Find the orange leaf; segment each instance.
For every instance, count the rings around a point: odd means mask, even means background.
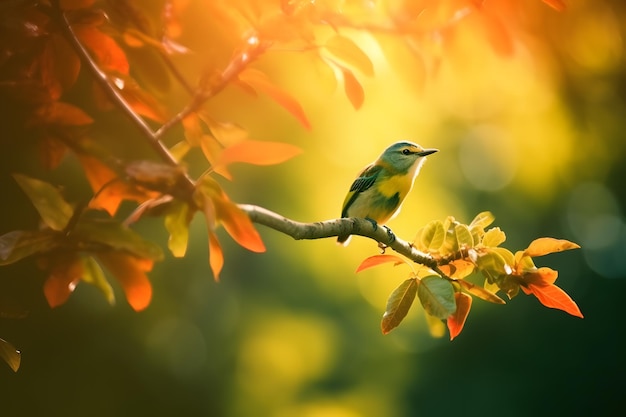
[[[44,284],[44,294],[50,307],[54,308],[65,303],[82,277],[83,271],[83,264],[79,256],[65,256],[58,259],[51,260],[53,263],[50,274]]]
[[[547,4],[554,9],[560,12],[565,11],[567,6],[566,5],[565,1],[561,0],[542,0],[543,2]]]
[[[71,104],[57,101],[40,106],[36,111],[35,110],[33,123],[47,125],[70,126],[81,126],[93,123],[93,119],[89,116],[81,109]]]
[[[475,268],[475,264],[469,261],[461,259],[456,260],[449,263],[450,264],[440,266],[440,268],[448,277],[461,280],[460,279],[464,278],[469,275],[473,272]]]
[[[156,196],[157,193],[144,190],[138,188],[130,185],[118,178],[116,173],[94,157],[85,155],[79,155],[78,157],[87,178],[95,194],[89,205],[90,208],[105,210],[113,216],[116,212],[122,200],[133,200],[142,203]]]
[[[488,39],[495,51],[502,56],[509,56],[513,53],[514,49],[513,41],[509,32],[509,31],[500,18],[496,15],[492,13],[486,8],[482,8],[483,25]]]
[[[545,306],[551,308],[562,310],[573,316],[584,318],[578,306],[565,291],[555,285],[544,285],[528,284],[527,289],[534,294],[539,301]]]
[[[152,289],[146,273],[152,269],[153,261],[149,259],[135,257],[125,253],[117,251],[118,252],[100,252],[96,256],[107,269],[120,283],[125,293],[127,299],[132,308],[136,311],[144,310],[149,304],[152,294]]]
[[[447,324],[450,334],[450,340],[452,340],[461,333],[465,323],[467,317],[471,308],[472,301],[472,297],[464,293],[457,292],[455,293],[456,311],[451,315],[447,319]]]
[[[362,105],[364,101],[364,91],[362,86],[356,78],[352,72],[344,68],[341,68],[344,84],[344,90],[347,97],[350,101],[355,110],[358,110]]]
[[[558,276],[558,271],[553,270],[547,267],[541,267],[535,271],[527,272],[522,275],[523,279],[526,284],[543,285],[552,285],[556,280]]]
[[[245,140],[223,150],[219,156],[213,167],[214,172],[221,174],[223,167],[236,162],[245,163],[256,165],[269,165],[278,164],[287,160],[301,153],[301,149],[296,146],[284,143]],[[224,175],[227,179],[229,175]]]
[[[219,281],[219,275],[223,267],[224,263],[224,258],[223,251],[217,237],[213,231],[209,229],[208,236],[209,234],[209,263],[213,273],[215,281]]]
[[[341,35],[336,35],[328,40],[325,46],[327,50],[333,54],[337,58],[349,65],[357,69],[367,76],[374,76],[374,70],[373,65],[370,59],[356,43],[349,38]]]
[[[126,55],[113,38],[103,33],[95,26],[78,24],[73,26],[74,31],[79,39],[91,52],[95,57],[98,64],[101,69],[108,72],[113,71],[121,74],[128,75],[129,71],[129,64],[127,60]]]
[[[362,263],[357,267],[356,273],[360,272],[364,270],[384,263],[394,262],[394,266],[403,263],[408,263],[404,259],[394,255],[382,254],[384,255],[377,255],[371,256],[362,261]]]
[[[217,182],[208,176],[204,176],[199,180],[198,185],[197,193],[200,204],[203,208],[209,229],[212,231],[215,227],[216,222],[221,222],[228,233],[237,243],[249,250],[256,252],[265,252],[265,247],[258,233],[250,219],[236,204],[231,201],[221,188]]]
[[[269,96],[278,104],[289,112],[307,129],[311,129],[310,123],[303,109],[297,100],[289,94],[272,83],[264,73],[258,70],[250,68],[245,68],[238,76],[239,81]]]
[[[578,244],[565,240],[545,237],[534,240],[526,249],[522,255],[533,257],[542,256],[551,253],[580,248]]]

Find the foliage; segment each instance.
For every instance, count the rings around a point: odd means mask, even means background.
[[[442,221],[432,221],[419,230],[412,245],[432,258],[436,266],[431,268],[425,265],[414,268],[406,259],[393,255],[376,255],[365,259],[358,268],[357,272],[379,265],[392,262],[396,265],[406,263],[412,270],[408,279],[402,282],[389,296],[381,327],[384,334],[397,327],[404,318],[417,295],[427,315],[446,321],[452,340],[461,332],[472,305],[472,295],[489,302],[499,304],[506,302],[495,293],[502,291],[510,300],[519,293],[520,287],[526,295],[533,294],[544,306],[559,309],[577,317],[583,317],[576,303],[561,289],[554,284],[558,272],[546,267],[537,268],[532,258],[566,250],[580,248],[576,243],[550,238],[537,238],[523,251],[512,252],[500,246],[505,240],[505,233],[496,227],[485,230],[495,219],[490,212],[482,212],[476,216],[469,225],[463,224],[450,217]],[[470,281],[472,274],[482,276],[484,280],[481,286]],[[430,326],[439,326],[438,320],[428,320]]]
[[[246,129],[214,112],[206,103],[228,88],[236,88],[253,98],[264,95],[295,118],[304,129],[311,129],[311,123],[298,99],[271,78],[256,61],[278,50],[302,54],[332,73],[355,110],[364,103],[363,77],[374,77],[374,66],[366,50],[348,33],[360,29],[374,37],[392,34],[400,39],[426,40],[435,32],[447,43],[454,43],[454,27],[461,15],[479,15],[488,41],[498,53],[510,54],[512,35],[505,29],[499,11],[479,2],[442,2],[427,28],[418,17],[425,7],[417,2],[402,2],[389,8],[386,21],[378,21],[364,3],[344,6],[343,2],[284,1],[280,2],[208,2],[205,6],[219,31],[214,32],[215,54],[205,71],[195,69],[198,86],[192,86],[173,61],[192,52],[178,40],[185,38],[181,17],[194,11],[187,1],[165,1],[155,9],[124,0],[77,0],[21,1],[1,4],[2,56],[0,67],[2,96],[19,109],[12,123],[35,141],[37,150],[30,156],[52,173],[70,158],[79,164],[92,193],[82,199],[71,199],[49,179],[45,181],[18,172],[12,175],[43,220],[39,230],[14,230],[0,236],[0,266],[33,257],[47,276],[42,290],[51,308],[63,304],[81,281],[96,286],[111,305],[116,301],[110,278],[118,280],[131,307],[139,311],[149,306],[152,290],[147,274],[163,256],[161,247],[137,234],[130,226],[146,214],[160,216],[169,235],[168,248],[175,257],[185,256],[191,220],[199,213],[206,221],[210,268],[217,281],[224,263],[224,253],[215,231],[220,225],[240,245],[255,253],[266,249],[249,216],[225,192],[216,177],[232,180],[231,164],[271,165],[281,163],[301,153],[294,145],[251,139]],[[447,321],[452,338],[460,333],[472,303],[468,293],[491,302],[503,303],[496,290],[512,298],[521,290],[534,295],[545,305],[582,317],[575,304],[554,283],[557,271],[535,267],[532,258],[551,252],[576,247],[569,242],[540,239],[516,254],[499,247],[505,236],[497,227],[484,231],[493,218],[485,212],[467,226],[452,220],[433,222],[421,229],[413,245],[436,259],[438,269],[419,268],[391,294],[383,320],[383,333],[398,325],[417,296],[428,314]],[[137,131],[132,140],[153,150],[150,156],[127,155],[102,123],[108,113],[116,110],[124,114]],[[193,179],[186,168],[186,158],[199,152],[205,159],[204,172]],[[16,370],[20,360],[9,343],[0,340],[0,354]],[[366,260],[361,269],[383,262],[407,262],[401,258],[387,255]],[[464,279],[473,272],[483,273],[486,284],[480,287]],[[90,97],[77,99],[74,94],[80,83],[89,83]],[[138,204],[126,219],[119,209],[124,200]],[[563,1],[544,1],[558,11],[564,8]],[[186,95],[183,106],[167,98]],[[151,57],[133,61],[133,56]]]

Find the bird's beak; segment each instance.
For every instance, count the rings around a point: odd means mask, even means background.
[[[424,157],[431,154],[435,153],[439,151],[438,149],[425,149],[422,151],[417,153],[418,156],[423,157]]]

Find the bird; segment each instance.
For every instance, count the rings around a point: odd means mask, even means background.
[[[380,225],[386,228],[391,240],[396,239],[389,228],[384,225],[398,213],[403,201],[412,188],[415,180],[427,156],[436,153],[439,149],[426,149],[415,143],[408,141],[400,141],[388,146],[375,161],[365,167],[352,184],[344,200],[341,214],[342,218],[352,217],[365,219],[371,222],[375,228]],[[350,240],[350,235],[339,235],[336,243],[346,246]]]

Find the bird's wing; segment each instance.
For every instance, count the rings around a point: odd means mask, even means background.
[[[343,204],[342,213],[342,217],[347,217],[347,212],[349,208],[357,198],[358,194],[370,188],[375,183],[376,179],[383,168],[379,165],[372,164],[366,167],[359,175],[352,184]]]

